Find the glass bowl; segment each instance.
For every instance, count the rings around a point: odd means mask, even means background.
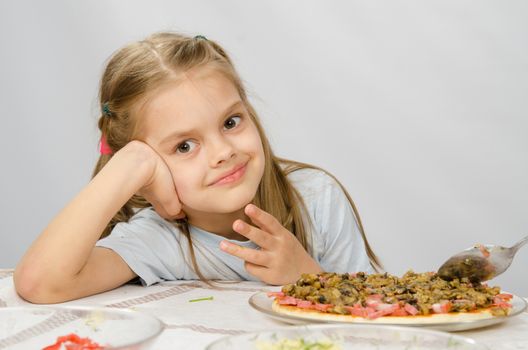
[[[56,343],[58,337],[74,334],[82,338],[88,338],[105,349],[147,349],[152,342],[164,329],[163,323],[153,316],[130,310],[109,308],[75,307],[58,307],[37,306],[33,307],[14,307],[0,308],[0,349],[40,349]]]
[[[489,348],[477,343],[472,339],[444,332],[426,329],[397,326],[373,325],[355,325],[326,324],[324,325],[315,325],[297,326],[224,337],[210,344],[205,350],[251,349],[260,350],[278,350],[285,349],[292,350],[309,349],[318,350],[322,349],[335,350],[372,350],[376,349],[393,350],[435,350],[439,349],[462,350],[483,350]],[[319,342],[320,346],[314,345]]]

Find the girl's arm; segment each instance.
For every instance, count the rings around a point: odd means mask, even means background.
[[[16,268],[14,275],[15,288],[22,297],[34,303],[54,303],[78,298],[112,289],[122,285],[136,276],[119,255],[111,250],[94,246],[106,226],[118,210],[136,193],[141,192],[147,199],[156,197],[156,210],[166,217],[177,216],[181,208],[170,172],[159,156],[147,144],[137,141],[132,141],[113,156],[107,164],[77,196],[57,215],[32,245],[23,257]]]

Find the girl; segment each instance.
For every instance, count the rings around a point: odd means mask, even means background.
[[[101,131],[101,155],[92,180],[53,220],[24,255],[14,274],[15,287],[22,297],[34,303],[55,303],[78,298],[113,289],[137,277],[145,286],[164,280],[188,279],[217,280],[257,280],[276,285],[294,282],[303,273],[361,271],[372,272],[379,264],[366,239],[355,207],[348,194],[332,176],[313,166],[278,158],[273,153],[255,112],[248,100],[240,78],[227,54],[218,44],[202,36],[188,37],[173,33],[158,33],[143,41],[126,46],[111,57],[102,78],[100,89],[101,116],[98,123]]]

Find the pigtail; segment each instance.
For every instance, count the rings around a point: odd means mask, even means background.
[[[102,143],[104,139],[105,145],[109,149],[105,152],[103,152],[103,145],[101,144],[100,151],[100,155],[94,168],[92,175],[92,179],[100,172],[113,156],[113,155],[119,148],[118,143],[119,137],[115,137],[120,134],[114,131],[120,129],[112,125],[115,121],[111,118],[117,118],[114,112],[110,112],[108,104],[107,103],[103,105],[103,114],[99,119],[98,125],[101,132],[101,143]],[[108,236],[116,224],[120,222],[126,222],[132,217],[137,209],[147,207],[151,205],[142,197],[134,194],[120,209],[113,217],[102,232],[100,238]]]

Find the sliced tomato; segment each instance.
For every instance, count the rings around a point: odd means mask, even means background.
[[[72,333],[64,336],[61,336],[57,338],[57,342],[62,343],[69,341],[72,342],[76,343],[80,343],[81,342],[81,338],[76,334]]]
[[[87,337],[83,338],[73,333],[67,335],[58,337],[55,344],[53,344],[42,349],[43,350],[59,350],[64,348],[67,350],[103,350],[104,348],[97,343],[93,341]]]

